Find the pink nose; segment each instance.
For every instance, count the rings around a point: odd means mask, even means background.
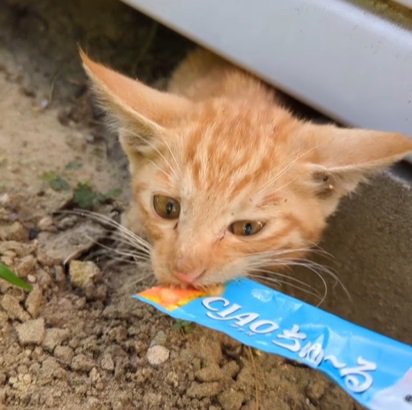
[[[198,279],[202,276],[204,272],[201,272],[197,274],[188,274],[179,272],[175,272],[174,275],[174,276],[182,282],[186,284],[190,284],[190,285],[194,284],[197,280]]]

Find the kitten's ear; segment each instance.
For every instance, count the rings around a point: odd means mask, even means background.
[[[400,134],[367,130],[339,128],[332,125],[325,125],[305,124],[302,129],[303,144],[307,150],[307,155],[305,159],[309,160],[314,181],[320,195],[340,197],[354,190],[359,182],[376,172],[400,160],[412,150],[412,140]]]
[[[86,72],[92,81],[95,92],[101,104],[112,115],[120,129],[120,137],[123,147],[128,154],[138,153],[145,154],[149,152],[160,143],[162,139],[167,133],[167,128],[186,113],[189,108],[189,101],[183,98],[166,92],[162,92],[145,85],[138,80],[134,80],[102,65],[92,60],[80,49],[79,53]]]

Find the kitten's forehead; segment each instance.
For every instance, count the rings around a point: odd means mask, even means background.
[[[266,179],[276,167],[282,148],[282,140],[278,138],[279,130],[279,121],[272,107],[252,107],[248,104],[220,105],[216,104],[205,107],[199,115],[195,124],[186,137],[184,143],[184,161],[190,174],[194,190],[204,192],[212,192],[230,200],[235,198],[244,193],[254,189]]]

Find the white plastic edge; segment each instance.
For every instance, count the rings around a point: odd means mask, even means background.
[[[246,0],[124,0],[124,1],[175,30],[246,68],[284,91],[343,123],[361,127],[402,132],[412,137],[412,33],[345,0],[261,0],[254,2]]]
[[[411,8],[412,8],[412,0],[393,0],[396,2],[406,7]]]

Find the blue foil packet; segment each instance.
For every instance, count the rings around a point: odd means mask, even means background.
[[[267,287],[249,279],[245,278],[229,282],[211,294],[200,291],[157,287],[149,289],[133,296],[136,299],[146,302],[174,318],[194,322],[226,334],[251,347],[296,361],[323,372],[363,406],[375,410],[412,410],[412,347],[351,323],[320,309]]]

